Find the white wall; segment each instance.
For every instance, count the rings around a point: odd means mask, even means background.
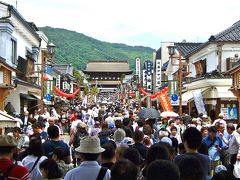
[[[168,49],[167,47],[171,45],[174,45],[174,43],[170,42],[162,42],[161,45],[161,56],[162,64],[163,64],[169,60],[169,56]]]
[[[198,52],[189,57],[190,67],[190,72],[192,72],[192,77],[194,77],[196,76],[196,72],[195,68],[194,63],[200,60],[202,60],[206,59],[207,67],[207,73],[209,73],[215,70],[217,70],[218,62],[217,47],[217,43],[213,44],[210,44]],[[221,60],[222,66],[221,71],[224,72],[226,71],[226,59],[230,57],[234,57],[235,54],[239,54],[239,58],[240,56],[240,42],[239,44],[227,43],[229,44],[224,44],[222,47],[222,62]]]

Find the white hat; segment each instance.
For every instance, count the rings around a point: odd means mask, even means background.
[[[113,137],[116,142],[121,142],[126,136],[126,134],[124,130],[120,128],[118,128],[114,133]]]
[[[219,118],[223,118],[224,117],[223,113],[221,113],[218,115]]]
[[[133,139],[129,137],[125,137],[121,142],[120,144],[125,144],[129,146],[132,146],[134,144],[134,140]]]
[[[219,165],[215,167],[215,173],[217,173],[223,171],[227,171],[227,168],[223,165]]]
[[[79,152],[80,153],[84,153],[97,154],[101,153],[105,151],[105,149],[100,146],[100,139],[98,137],[92,136],[88,136],[81,139],[81,141],[80,146],[75,149],[75,151]]]
[[[207,118],[209,117],[205,114],[201,117],[203,118]]]
[[[171,139],[167,137],[164,137],[159,141],[167,143],[171,146],[172,146],[172,140]]]

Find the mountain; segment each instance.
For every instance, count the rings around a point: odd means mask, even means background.
[[[79,70],[83,70],[89,60],[128,60],[131,69],[135,71],[135,58],[139,57],[143,60],[152,59],[152,54],[155,50],[151,48],[147,47],[137,46],[130,46],[123,44],[103,42],[85,35],[77,32],[59,28],[53,28],[48,26],[39,28],[48,38],[50,40],[57,46],[55,60],[56,64],[62,63],[66,63],[71,64]]]

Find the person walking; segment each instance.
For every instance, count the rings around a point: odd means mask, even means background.
[[[67,180],[78,180],[79,178],[83,179],[92,180],[100,179],[105,180],[110,180],[110,170],[107,169],[100,166],[97,161],[100,153],[101,153],[106,150],[100,147],[100,139],[97,137],[92,136],[88,136],[83,139],[82,140],[79,147],[75,149],[75,150],[80,157],[81,161],[82,161],[79,167],[77,167],[71,170],[65,175],[64,179]]]
[[[21,180],[28,180],[29,178],[29,174],[28,169],[22,166],[15,165],[12,160],[14,152],[16,151],[17,145],[17,141],[14,137],[7,135],[0,135],[0,177],[7,178],[5,179],[12,180],[18,179]]]

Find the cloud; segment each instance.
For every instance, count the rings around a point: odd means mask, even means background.
[[[160,0],[86,0],[18,0],[18,10],[27,20],[35,22],[39,26],[44,26],[48,25],[54,27],[59,27],[67,29],[74,30],[104,41],[127,43],[133,45],[145,45],[157,48],[162,41],[180,41],[185,38],[189,41],[206,40],[209,36],[225,29],[240,19],[239,15],[240,1],[234,0],[182,0],[172,0],[170,1]],[[15,4],[16,0],[9,0],[9,2]]]

